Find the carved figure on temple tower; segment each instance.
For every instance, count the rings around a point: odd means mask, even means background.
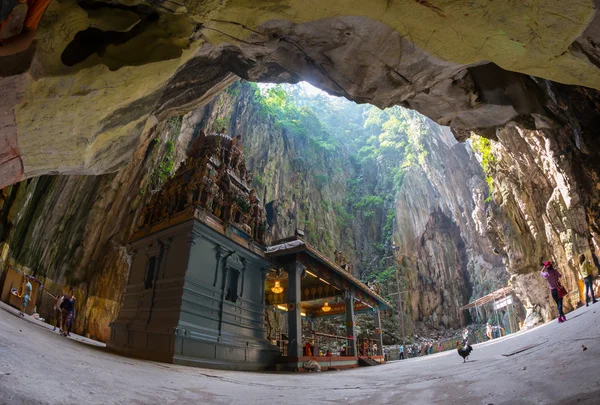
[[[251,229],[249,225],[248,224],[248,219],[247,215],[241,215],[241,226],[244,231],[250,235],[251,233]]]
[[[208,198],[206,204],[206,209],[210,211],[210,212],[214,212],[213,211],[214,200],[218,191],[220,191],[219,187],[216,183],[212,183],[209,190],[208,194]]]
[[[217,186],[217,189],[214,194],[213,205],[212,209],[214,215],[221,218],[222,216],[223,204],[224,198],[223,193]]]

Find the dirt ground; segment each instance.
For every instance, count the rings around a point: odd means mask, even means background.
[[[242,404],[368,404],[600,404],[600,303],[567,314],[568,322],[559,325],[555,321],[533,330],[477,345],[467,363],[454,351],[372,367],[311,374],[234,372],[194,368],[138,360],[111,354],[101,344],[79,337],[65,338],[52,331],[51,327],[31,319],[25,320],[16,316],[14,310],[0,303],[0,403],[5,404]]]

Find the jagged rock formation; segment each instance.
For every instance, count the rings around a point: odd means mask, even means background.
[[[537,312],[545,320],[552,319],[557,313],[556,306],[552,300],[545,282],[540,280],[541,262],[552,260],[566,277],[566,286],[569,291],[578,289],[577,258],[582,252],[597,263],[600,252],[598,243],[599,231],[598,225],[600,196],[600,159],[597,129],[600,124],[600,98],[597,92],[587,89],[548,84],[547,88],[553,112],[557,118],[554,128],[543,130],[528,130],[516,125],[509,125],[496,132],[498,142],[493,142],[492,153],[496,157],[489,174],[493,177],[495,204],[489,207],[487,213],[488,230],[494,242],[506,252],[508,269],[511,274],[511,282],[530,313]],[[565,305],[570,308],[580,300],[576,292],[571,298],[565,300]]]
[[[296,82],[304,78],[333,94],[382,106],[400,104],[419,110],[437,122],[461,130],[494,128],[514,119],[532,118],[537,130],[545,125],[547,112],[543,93],[528,74],[558,82],[600,88],[597,3],[590,0],[575,3],[547,0],[539,4],[492,2],[485,0],[466,2],[391,1],[367,2],[361,0],[306,3],[298,0],[279,0],[266,4],[246,0],[167,2],[56,0],[51,3],[39,28],[36,46],[23,54],[2,58],[0,65],[1,113],[0,187],[43,174],[101,174],[118,170],[130,161],[145,128],[176,113],[184,113],[205,102],[231,82],[233,74],[256,81]]]
[[[468,145],[457,143],[448,130],[423,119],[423,124],[428,126],[425,149],[428,153],[423,167],[413,167],[406,175],[396,199],[396,218],[394,230],[394,239],[404,263],[402,270],[407,281],[407,306],[418,330],[427,327],[459,328],[461,319],[459,308],[468,303],[471,298],[478,298],[506,285],[508,275],[500,257],[493,253],[493,247],[486,234],[485,210],[488,187],[480,164]]]

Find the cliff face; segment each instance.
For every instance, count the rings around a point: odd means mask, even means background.
[[[428,136],[424,138],[427,153],[423,167],[414,167],[408,172],[396,197],[396,218],[394,230],[394,241],[399,248],[397,255],[403,257],[402,275],[406,281],[407,307],[418,330],[425,326],[432,327],[459,328],[461,319],[460,307],[467,304],[471,298],[478,298],[506,285],[509,277],[500,257],[495,255],[485,228],[485,207],[488,187],[480,164],[468,144],[459,144],[447,128],[440,127],[423,117],[422,125],[427,126]],[[468,317],[466,311],[463,316]]]
[[[75,288],[77,301],[74,331],[87,334],[99,340],[106,340],[109,335],[109,324],[118,312],[123,289],[128,276],[130,261],[125,245],[135,226],[136,219],[147,195],[156,187],[157,169],[167,156],[172,156],[169,160],[179,160],[183,158],[182,150],[189,139],[179,135],[179,130],[165,123],[147,131],[131,162],[123,169],[117,173],[98,176],[44,176],[25,181],[3,189],[0,195],[0,241],[9,245],[8,263],[0,263],[1,270],[9,263],[18,266],[24,266],[53,293],[66,292],[71,287]],[[51,318],[53,299],[44,292],[38,311],[42,317]],[[180,148],[168,153],[171,140],[180,141]]]
[[[538,314],[545,320],[552,319],[557,313],[556,306],[550,297],[546,282],[541,279],[539,272],[544,261],[551,260],[565,277],[565,285],[570,292],[578,289],[577,258],[582,253],[597,263],[600,252],[598,243],[600,190],[598,174],[600,169],[597,129],[600,122],[600,99],[597,92],[588,89],[572,88],[546,83],[551,108],[556,118],[555,124],[543,130],[528,130],[517,124],[510,125],[496,132],[497,142],[491,141],[491,155],[495,158],[488,171],[493,180],[493,198],[495,203],[487,209],[487,229],[494,242],[505,251],[512,284],[532,315]],[[564,302],[567,307],[572,307],[579,299],[577,292]]]

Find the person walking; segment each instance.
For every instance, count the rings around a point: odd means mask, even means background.
[[[62,314],[61,305],[63,300],[63,296],[62,292],[57,293],[56,301],[54,307],[55,317],[54,321],[55,325],[54,326],[53,331],[56,331],[57,327],[59,328],[59,333],[62,333]]]
[[[441,345],[441,341],[438,341],[437,345],[438,353],[442,352],[441,351],[441,347],[442,349]]]
[[[30,299],[31,294],[32,290],[32,286],[30,280],[30,276],[26,275],[25,282],[23,292],[23,308],[19,315],[23,317],[25,316],[24,312],[25,312],[28,302]]]
[[[589,306],[590,296],[593,304],[595,304],[597,301],[594,296],[593,283],[593,267],[589,260],[586,260],[585,254],[580,254],[579,259],[579,270],[580,276],[584,282],[585,286],[585,291],[586,307]]]
[[[74,289],[70,289],[70,298],[65,297],[61,303],[62,317],[62,336],[70,336],[70,332],[74,315],[75,302]]]
[[[401,344],[399,348],[399,360],[403,360],[404,358],[404,344]]]
[[[544,267],[541,272],[541,276],[547,280],[548,286],[551,291],[552,298],[554,299],[557,305],[559,315],[558,319],[558,323],[562,323],[566,321],[566,317],[563,311],[563,298],[562,291],[560,294],[558,290],[563,288],[560,282],[562,275],[559,271],[555,269],[550,261],[546,261],[544,264]]]

